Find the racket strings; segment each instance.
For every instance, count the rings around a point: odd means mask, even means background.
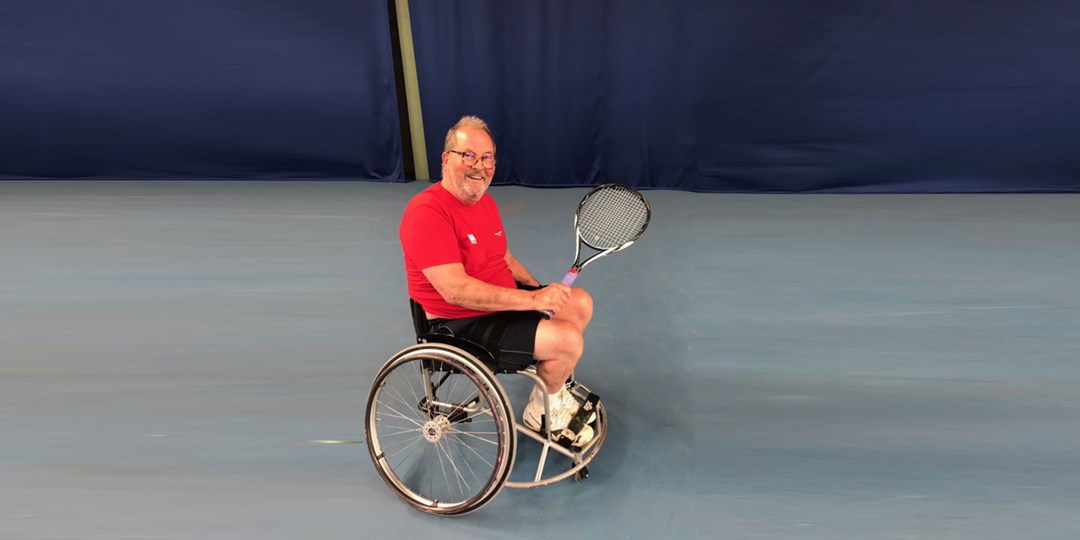
[[[649,210],[647,204],[640,195],[635,192],[616,186],[610,188],[597,190],[582,203],[578,216],[578,234],[583,241],[594,248],[602,250],[620,246],[635,239],[641,235],[648,223]]]

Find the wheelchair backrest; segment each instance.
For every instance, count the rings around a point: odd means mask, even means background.
[[[429,333],[427,320],[427,316],[422,306],[414,300],[410,298],[410,306],[414,328],[415,335],[417,336]]]

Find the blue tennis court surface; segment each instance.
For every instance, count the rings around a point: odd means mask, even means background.
[[[413,341],[395,227],[402,208],[426,183],[278,182],[0,182],[0,537],[6,540],[123,539],[598,538],[1073,540],[1080,532],[1080,295],[1080,195],[731,195],[652,191],[653,223],[638,244],[589,266],[577,282],[595,297],[596,309],[577,376],[601,396],[610,416],[610,433],[586,480],[530,490],[505,490],[483,510],[455,520],[426,516],[397,499],[380,480],[362,443],[364,407],[369,385],[384,360]],[[585,189],[495,187],[490,191],[500,205],[512,251],[541,281],[559,280],[573,256],[572,214]],[[518,411],[528,389],[508,378]],[[535,449],[522,448],[519,467],[535,457]]]

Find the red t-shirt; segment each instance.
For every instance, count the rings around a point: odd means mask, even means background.
[[[517,287],[505,259],[507,242],[497,207],[493,199],[486,194],[474,205],[463,204],[439,183],[435,183],[412,198],[404,210],[399,228],[399,237],[402,247],[409,296],[422,305],[427,312],[438,317],[456,319],[490,314],[491,312],[473,310],[447,303],[439,294],[423,274],[422,269],[443,264],[462,263],[467,275],[493,285],[511,288]]]

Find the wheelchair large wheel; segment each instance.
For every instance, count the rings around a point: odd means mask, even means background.
[[[478,509],[491,500],[502,489],[512,469],[516,446],[516,433],[508,397],[492,372],[473,356],[456,347],[440,344],[422,344],[405,349],[387,361],[377,375],[368,398],[365,420],[368,450],[376,469],[393,492],[418,509],[438,515],[459,515]]]

